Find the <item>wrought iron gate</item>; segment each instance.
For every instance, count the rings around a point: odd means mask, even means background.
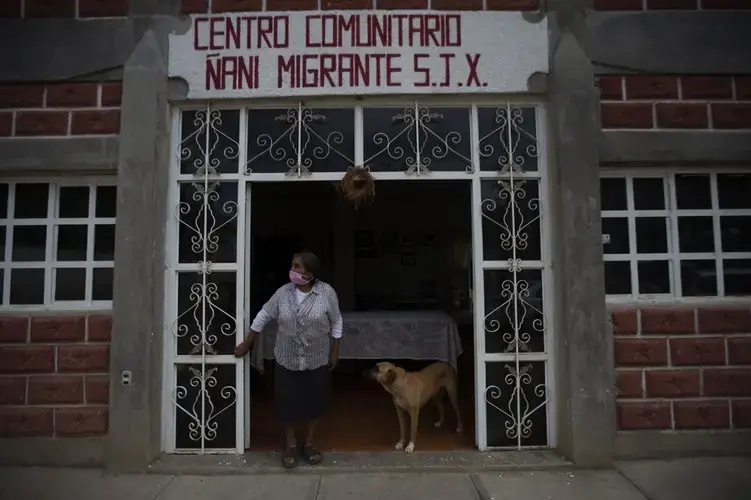
[[[175,118],[173,129],[178,139],[172,178],[176,180],[172,188],[175,221],[169,226],[172,230],[168,236],[173,252],[168,254],[168,302],[173,312],[165,347],[169,361],[166,379],[172,411],[166,426],[166,451],[205,452],[243,451],[243,363],[233,357],[233,350],[243,333],[243,269],[244,241],[237,229],[245,227],[244,192],[240,185],[238,171],[241,158],[239,111],[219,109],[207,106],[198,109],[183,109]]]
[[[409,179],[470,180],[472,185],[472,260],[475,331],[475,365],[477,444],[480,449],[554,446],[552,379],[553,375],[552,278],[546,196],[548,190],[543,108],[537,104],[502,104],[486,99],[466,103],[414,102],[406,105],[370,106],[361,102],[315,110],[302,107],[249,109],[245,107],[226,109],[210,106],[177,110],[173,124],[174,157],[170,198],[176,210],[168,227],[167,298],[165,393],[165,449],[169,452],[243,452],[246,437],[247,404],[245,364],[231,353],[245,330],[248,297],[246,287],[246,189],[249,182],[336,180],[352,165],[374,162],[373,174],[379,181]],[[336,120],[346,121],[344,128],[333,127]]]
[[[475,238],[474,245],[476,290],[475,324],[479,358],[476,369],[478,392],[483,391],[478,410],[485,425],[479,427],[478,442],[492,448],[548,446],[554,442],[552,416],[547,407],[552,394],[550,390],[553,337],[548,319],[552,312],[550,254],[548,242],[549,229],[545,212],[547,185],[545,151],[538,138],[543,126],[540,107],[508,105],[494,108],[478,107],[478,155],[480,175],[475,181],[474,206]]]

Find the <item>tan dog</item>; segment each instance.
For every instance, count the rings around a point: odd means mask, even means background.
[[[435,423],[435,427],[442,427],[444,419],[444,410],[441,400],[441,389],[445,389],[456,414],[457,422],[457,433],[462,433],[463,427],[458,406],[456,372],[449,364],[442,362],[433,363],[422,370],[417,372],[409,372],[388,362],[381,362],[370,372],[370,376],[382,385],[384,389],[392,395],[394,404],[396,408],[400,427],[400,437],[394,448],[410,454],[415,448],[420,409],[430,400],[434,399],[439,411],[439,420]],[[409,443],[405,447],[406,431],[406,422],[405,413],[409,414],[411,427]]]

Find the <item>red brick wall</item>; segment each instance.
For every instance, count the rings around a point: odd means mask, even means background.
[[[130,0],[24,0],[3,0],[0,4],[0,17],[114,17],[127,15]],[[594,0],[594,9],[617,11],[660,10],[733,9],[751,9],[748,0]],[[374,2],[379,9],[427,9],[429,0],[320,0],[321,9],[372,9]],[[213,0],[214,12],[245,11],[257,11],[262,9],[262,0]],[[272,11],[299,10],[314,10],[318,8],[319,0],[267,0],[267,10]],[[487,9],[492,10],[537,10],[539,0],[487,0]],[[482,0],[431,0],[431,8],[439,10],[482,10]],[[183,0],[183,13],[207,13],[208,0]]]
[[[746,0],[594,0],[594,8],[598,10],[621,11],[661,10],[692,10],[703,9],[707,10],[724,9],[751,9],[751,4]]]
[[[38,316],[0,316],[0,437],[73,437],[103,435],[107,433],[109,394],[109,350],[111,330],[111,317],[107,315],[92,315]]]
[[[597,78],[601,96],[601,116],[603,129],[714,129],[721,130],[751,129],[751,76],[702,76],[604,75]]]
[[[324,10],[340,9],[345,10],[366,10],[375,8],[387,10],[398,9],[427,9],[429,0],[266,0],[266,11],[317,10],[319,5]],[[262,11],[262,0],[213,0],[213,13],[240,11]],[[518,11],[537,10],[539,6],[539,0],[486,0],[487,10],[501,10]],[[430,0],[430,8],[437,10],[483,10],[483,0]],[[208,0],[183,0],[182,9],[185,14],[208,12]]]
[[[103,435],[107,433],[109,394],[109,350],[111,319],[108,315],[87,315],[83,312],[77,315],[54,316],[46,315],[16,316],[0,316],[0,437],[65,437]],[[61,82],[55,83],[0,84],[0,137],[12,137],[21,140],[31,137],[69,137],[91,135],[112,135],[120,133],[121,82]],[[36,4],[32,1],[26,1],[27,8]]]
[[[0,137],[60,136],[105,135],[118,134],[120,125],[120,110],[122,87],[120,82],[95,83],[91,82],[66,82],[46,84],[0,84]]]
[[[612,313],[618,393],[617,404],[617,428],[624,431],[647,430],[736,429],[751,428],[751,308],[717,309],[666,309],[650,308],[638,310],[618,310]]]
[[[130,0],[1,0],[0,5],[0,17],[52,18],[65,18],[120,17],[127,16]]]

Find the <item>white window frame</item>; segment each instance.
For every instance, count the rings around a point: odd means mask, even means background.
[[[0,219],[0,226],[6,227],[5,246],[5,259],[0,265],[4,272],[3,287],[3,300],[0,304],[0,312],[48,312],[78,310],[104,311],[112,309],[112,301],[97,301],[91,300],[93,292],[93,269],[98,268],[114,269],[114,261],[94,261],[94,233],[96,225],[115,225],[116,217],[95,218],[97,186],[116,186],[117,180],[116,176],[88,176],[60,177],[24,177],[0,178],[0,184],[9,184],[7,218]],[[42,226],[46,228],[45,261],[19,262],[12,262],[12,244],[11,229],[15,226]],[[43,269],[45,272],[43,304],[10,304],[11,269]],[[14,219],[15,185],[28,183],[48,184],[47,213],[46,218],[26,219]],[[87,225],[87,255],[85,261],[56,261],[57,225]],[[68,268],[86,269],[86,299],[82,301],[54,301],[55,269]],[[60,188],[89,186],[89,216],[85,218],[60,218],[57,213]]]
[[[732,215],[751,216],[751,209],[718,209],[719,197],[717,187],[717,174],[751,174],[751,168],[745,167],[705,167],[626,168],[602,168],[600,179],[613,178],[626,180],[627,209],[618,211],[606,210],[601,211],[602,219],[611,218],[627,218],[629,234],[629,254],[603,254],[605,262],[630,262],[632,293],[627,295],[606,295],[606,302],[612,305],[633,303],[647,305],[674,304],[704,304],[708,303],[725,304],[749,303],[751,296],[724,296],[723,259],[751,259],[751,252],[721,252],[720,216]],[[713,220],[714,252],[698,253],[679,253],[678,216],[711,216]],[[717,277],[717,296],[683,296],[680,270],[681,260],[714,260]],[[695,175],[709,175],[710,181],[712,209],[677,209],[675,176],[684,174]],[[659,254],[636,253],[636,217],[666,217],[668,252]],[[669,274],[672,293],[667,294],[638,294],[638,261],[669,261]],[[634,210],[633,178],[659,178],[664,180],[665,210]]]

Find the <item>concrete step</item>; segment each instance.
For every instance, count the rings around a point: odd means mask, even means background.
[[[0,470],[4,475],[0,488],[0,498],[12,500],[178,500],[374,500],[409,500],[420,499],[443,500],[647,500],[639,491],[615,470],[543,471],[520,470],[471,474],[463,473],[393,473],[328,474],[324,475],[287,473],[283,474],[229,475],[107,474],[100,470],[21,468]]]
[[[226,463],[226,457],[167,457],[187,471],[192,466],[191,474],[172,474],[156,473],[156,464],[149,469],[151,473],[113,474],[97,469],[22,467],[0,467],[0,500],[204,500],[412,500],[417,499],[452,500],[748,500],[751,496],[751,458],[697,458],[641,461],[616,463],[617,469],[588,470],[575,468],[554,456],[547,460],[546,452],[529,452],[509,453],[513,458],[504,458],[505,453],[493,453],[498,470],[479,472],[444,472],[426,467],[438,457],[420,457],[419,453],[407,458],[417,464],[398,472],[388,472],[385,467],[372,467],[357,472],[335,473],[329,466],[310,468],[301,467],[296,472],[251,474],[254,469],[246,464],[247,457],[238,457],[235,464]],[[385,459],[370,461],[347,454],[351,463],[384,465]],[[335,453],[326,458],[339,460]],[[470,467],[463,462],[457,467]],[[212,467],[223,472],[211,472]],[[258,458],[250,456],[251,463]]]
[[[402,452],[379,452],[325,453],[323,463],[312,468],[302,461],[294,472],[321,475],[355,473],[423,473],[432,472],[455,473],[470,473],[488,471],[568,469],[573,468],[571,463],[550,450],[526,450],[520,451],[486,452],[467,451],[455,452],[415,452],[409,455]],[[281,453],[247,453],[241,456],[213,455],[164,455],[147,468],[150,473],[187,475],[274,474],[285,472],[281,465]]]

